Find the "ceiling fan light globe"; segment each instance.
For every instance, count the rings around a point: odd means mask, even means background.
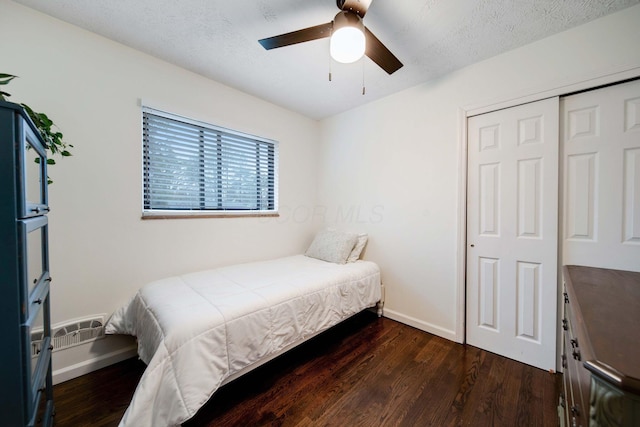
[[[334,31],[330,40],[330,56],[336,61],[342,63],[352,63],[360,59],[364,55],[366,43],[364,33],[359,28],[347,26]]]

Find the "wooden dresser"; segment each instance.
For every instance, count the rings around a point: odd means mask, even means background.
[[[640,426],[640,273],[580,266],[564,266],[563,273],[565,284],[563,330],[563,386],[559,409],[561,426],[621,426]]]
[[[38,425],[48,427],[54,424],[50,306],[50,284],[51,280],[49,264],[47,159],[46,144],[28,115],[19,104],[0,102],[0,336],[2,340],[2,350],[0,354],[0,425],[11,427]],[[32,339],[37,330],[41,341],[40,347],[35,351]]]

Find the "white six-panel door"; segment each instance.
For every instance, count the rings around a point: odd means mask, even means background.
[[[563,221],[562,264],[575,264],[636,271],[640,271],[640,81],[634,81],[566,97],[561,102],[562,125],[561,130],[563,153]]]
[[[556,368],[556,328],[558,216],[559,101],[558,97],[468,118],[467,265],[467,296],[466,337],[468,343],[507,357],[547,370]]]

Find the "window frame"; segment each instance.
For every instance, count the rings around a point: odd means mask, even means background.
[[[142,219],[205,218],[271,217],[278,217],[279,157],[279,145],[278,141],[230,129],[142,105],[141,114],[141,126],[142,174],[141,178],[142,188]],[[150,207],[147,200],[148,167],[147,144],[145,133],[145,114],[178,122],[185,125],[200,129],[198,141],[198,160],[200,164],[204,163],[205,152],[203,135],[205,131],[216,133],[217,141],[216,155],[220,163],[225,162],[223,154],[225,138],[236,137],[256,142],[256,154],[265,145],[273,148],[268,153],[268,176],[273,176],[273,187],[269,193],[269,197],[267,209],[227,209],[223,207],[224,201],[220,193],[216,196],[219,201],[219,208],[174,208],[164,209]],[[218,167],[216,186],[220,189],[223,184],[222,173]],[[260,197],[258,192],[261,184],[257,179],[256,184],[256,197]],[[202,186],[200,190],[200,201],[204,196]],[[208,150],[208,155],[215,150]],[[204,169],[201,176],[204,177]]]

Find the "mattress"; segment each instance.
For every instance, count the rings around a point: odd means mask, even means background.
[[[129,334],[137,337],[139,357],[148,365],[119,426],[177,426],[194,416],[226,379],[261,362],[367,308],[375,305],[381,298],[380,271],[375,263],[363,260],[345,264],[335,264],[300,255],[273,260],[236,265],[157,280],[142,287],[128,303],[113,314],[104,329],[109,334]]]

